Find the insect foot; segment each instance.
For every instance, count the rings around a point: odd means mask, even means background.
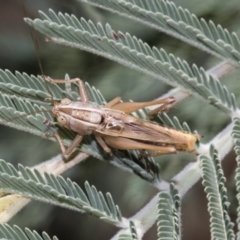
[[[51,120],[45,119],[43,123],[47,126],[52,126],[54,124],[50,121]]]

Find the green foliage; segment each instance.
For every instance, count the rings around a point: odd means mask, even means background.
[[[174,185],[175,184],[171,184],[171,189],[170,196],[168,193],[164,192],[159,193],[158,212],[157,222],[158,230],[158,239],[161,240],[173,239],[175,240],[180,239],[180,229],[179,225],[180,225],[179,221],[180,221],[179,217],[180,211],[180,200],[178,192]]]
[[[236,158],[237,164],[237,166],[235,176],[236,185],[237,195],[238,204],[237,213],[237,221],[238,231],[237,236],[239,240],[240,236],[240,120],[239,118],[235,118],[234,121],[234,125],[232,133],[232,135],[235,145],[234,149],[237,156]]]
[[[33,100],[37,102],[41,102],[41,104],[46,104],[45,99],[47,98],[51,98],[51,96],[46,90],[46,84],[43,78],[39,76],[37,77],[36,77],[32,75],[30,76],[26,74],[22,74],[16,71],[15,75],[9,71],[7,69],[6,71],[0,70],[0,81],[1,79],[0,86],[1,92],[6,94],[10,96],[15,95],[13,96],[18,96],[23,99]],[[54,84],[48,84],[48,87],[55,100],[59,100],[63,96],[67,97],[71,97],[66,91],[62,91],[60,87],[58,85]]]
[[[190,133],[192,132],[190,128],[186,122],[185,121],[182,125],[179,120],[175,115],[172,120],[166,113],[162,113],[159,117],[160,121],[165,125],[182,131],[190,132]]]
[[[65,180],[62,176],[57,177],[50,173],[41,174],[38,170],[25,167],[19,165],[18,170],[4,161],[0,160],[0,189],[6,193],[18,194],[30,198],[91,215],[121,228],[123,233],[118,235],[118,239],[133,240],[140,239],[153,224],[157,220],[158,239],[181,239],[180,199],[199,178],[201,166],[204,187],[207,194],[210,219],[211,235],[213,239],[234,239],[233,225],[228,214],[229,203],[227,197],[224,177],[217,151],[221,152],[220,157],[225,156],[224,147],[220,143],[232,146],[228,139],[230,124],[215,138],[211,142],[218,150],[208,144],[201,144],[199,151],[201,163],[197,162],[191,163],[179,172],[173,179],[178,189],[174,185],[164,181],[159,175],[159,166],[152,157],[139,159],[139,151],[123,151],[113,150],[113,158],[107,155],[92,136],[86,136],[79,147],[81,151],[135,174],[154,186],[160,193],[156,196],[136,214],[128,219],[122,217],[120,210],[113,200],[109,192],[105,196],[94,187],[85,182],[85,191],[69,179]],[[49,16],[40,11],[41,19],[24,19],[29,24],[47,36],[49,41],[84,50],[107,58],[178,88],[176,91],[182,91],[195,96],[206,103],[213,105],[227,115],[239,115],[237,104],[234,95],[218,80],[202,68],[195,65],[191,65],[162,49],[151,47],[146,43],[128,33],[116,32],[108,25],[96,24],[83,18],[79,21],[75,16],[61,13],[57,14],[50,9]],[[236,34],[216,25],[211,21],[207,22],[203,19],[199,19],[188,11],[168,1],[125,0],[83,0],[83,1],[133,19],[178,38],[203,50],[227,61],[234,66],[239,66],[240,54],[240,43]],[[67,147],[74,138],[75,134],[65,128],[55,126],[54,119],[51,115],[52,100],[57,101],[67,97],[73,100],[79,100],[78,86],[73,85],[70,90],[64,90],[55,84],[47,83],[44,78],[31,76],[17,72],[14,74],[7,70],[0,70],[0,123],[14,128],[32,133],[38,136],[45,137],[47,132],[58,131]],[[38,234],[27,229],[24,234],[17,226],[12,228],[7,225],[0,225],[0,239],[39,239],[50,240],[44,232],[42,239]],[[236,172],[236,183],[239,203],[240,186],[239,179],[239,142],[240,120],[235,118],[233,134],[238,165]],[[187,132],[191,132],[190,128],[187,123],[181,124],[177,117],[171,119],[167,114],[163,113],[160,118],[164,125]],[[100,105],[107,103],[99,90],[85,83],[88,94],[91,102]],[[140,118],[148,119],[147,110],[144,109],[135,113]],[[50,127],[44,123],[46,119],[53,123]],[[240,226],[240,218],[238,209],[238,226]],[[210,148],[210,158],[206,153]],[[190,174],[190,180],[185,178]]]
[[[7,164],[4,160],[0,160],[0,188],[6,192],[23,195],[25,197],[29,197],[36,200],[42,201],[59,206],[71,209],[76,211],[88,213],[113,224],[121,225],[122,218],[118,206],[114,204],[112,197],[108,192],[106,195],[106,200],[101,192],[98,192],[94,186],[91,187],[88,182],[85,183],[86,195],[80,187],[69,179],[65,180],[62,176],[57,177],[46,172],[43,177],[35,168],[33,171],[29,168],[24,168],[21,164],[19,167],[20,175],[17,171],[11,164]]]
[[[156,29],[164,32],[203,50],[215,55],[218,57],[225,59],[235,64],[239,65],[240,57],[240,40],[235,32],[231,33],[226,29],[223,29],[221,25],[216,25],[211,21],[207,22],[203,19],[198,19],[196,15],[190,13],[188,9],[184,9],[181,7],[177,7],[172,1],[162,0],[159,1],[153,0],[80,0],[82,1],[121,15],[125,17],[133,19]]]
[[[130,229],[132,236],[132,240],[137,240],[138,239],[137,234],[136,228],[134,222],[130,221]]]
[[[234,224],[231,222],[230,217],[228,212],[229,204],[230,204],[227,199],[227,190],[224,185],[226,180],[223,174],[223,170],[219,161],[217,151],[212,145],[210,149],[210,154],[211,158],[204,156],[200,156],[203,182],[204,187],[207,194],[208,202],[208,210],[210,215],[211,231],[211,235],[212,239],[235,239],[235,235],[233,229]]]
[[[118,238],[118,240],[132,240],[132,236],[128,234],[121,234]]]
[[[39,12],[43,20],[37,19],[33,20],[25,19],[26,22],[37,30],[49,37],[51,41],[94,53],[118,62],[126,66],[137,70],[155,78],[163,81],[173,86],[178,86],[200,98],[209,102],[223,111],[228,113],[236,109],[235,98],[233,94],[229,93],[226,87],[221,85],[219,81],[206,73],[203,68],[198,68],[195,64],[191,68],[187,62],[175,57],[173,54],[167,54],[164,49],[158,50],[156,47],[150,48],[148,44],[128,34],[124,34],[121,32],[115,33],[111,28],[109,24],[106,24],[105,29],[99,22],[96,26],[90,21],[87,22],[83,17],[80,22],[74,15],[70,16],[66,14],[59,13],[58,16],[54,11],[50,10],[49,17],[42,12]]]
[[[19,227],[15,226],[12,227],[7,224],[1,224],[0,227],[0,239],[11,240],[49,240],[53,239],[54,240],[58,240],[58,238],[56,237],[50,238],[44,231],[42,234],[42,238],[36,231],[32,231],[27,228],[25,228],[25,231],[22,231]]]

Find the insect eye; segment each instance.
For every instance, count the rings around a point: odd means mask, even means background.
[[[71,100],[66,98],[65,98],[61,100],[61,104],[66,105],[70,104],[71,102]]]
[[[64,126],[67,122],[66,118],[62,116],[59,116],[57,119],[57,120],[59,124]]]

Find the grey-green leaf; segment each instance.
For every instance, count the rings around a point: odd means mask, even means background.
[[[223,29],[220,25],[216,25],[211,21],[207,22],[203,19],[199,19],[187,9],[183,9],[181,6],[177,7],[174,2],[165,0],[140,0],[136,1],[126,0],[80,0],[87,3],[107,10],[142,23],[177,38],[216,56],[220,58],[225,59],[234,64],[239,66],[240,56],[240,42],[235,32],[230,33],[227,29]]]
[[[220,82],[207,74],[204,70],[194,65],[191,67],[184,61],[170,54],[168,55],[163,49],[159,50],[156,48],[150,48],[148,44],[143,42],[135,37],[133,37],[129,34],[115,33],[111,28],[109,24],[106,24],[105,28],[98,23],[98,25],[94,27],[101,26],[104,37],[98,32],[90,30],[94,24],[90,21],[86,21],[82,18],[78,23],[81,27],[76,28],[66,22],[67,20],[72,19],[72,21],[76,20],[76,16],[70,16],[66,13],[64,17],[60,12],[58,17],[54,12],[54,18],[50,20],[46,20],[34,19],[36,20],[25,19],[26,22],[37,30],[49,37],[51,41],[65,45],[70,46],[94,53],[113,60],[130,68],[132,68],[176,87],[180,87],[205,101],[208,101],[215,106],[225,112],[229,113],[235,110],[236,104],[233,104],[234,98]],[[222,95],[219,91],[215,91],[215,85],[213,81],[220,87]],[[115,38],[108,35],[114,32]],[[52,15],[54,11],[50,10],[50,15]],[[122,37],[115,37],[120,35]]]
[[[53,239],[54,240],[58,240],[58,238],[54,236],[55,237],[51,238],[44,232],[43,231],[42,236],[40,235],[35,231],[31,231],[30,229],[26,228],[25,227],[25,231],[21,230],[18,226],[14,225],[12,228],[10,225],[6,224],[0,224],[0,239],[11,240],[49,240]]]
[[[211,145],[210,152],[210,158],[206,156],[200,156],[203,182],[204,187],[207,194],[208,204],[208,209],[210,216],[210,225],[211,235],[212,239],[220,239],[224,240],[227,239],[231,240],[235,239],[235,235],[233,229],[234,224],[231,222],[228,210],[229,203],[227,199],[227,191],[225,185],[224,187],[225,179],[221,165],[221,164],[218,158],[218,154],[216,149]]]
[[[73,210],[90,214],[115,224],[121,225],[122,220],[120,211],[114,202],[109,192],[104,199],[102,193],[98,192],[95,187],[91,187],[86,181],[85,186],[87,194],[86,194],[81,190],[81,194],[77,190],[74,183],[68,179],[67,181],[61,177],[57,177],[51,174],[47,173],[44,174],[45,179],[43,183],[43,178],[39,179],[40,173],[35,169],[34,171],[19,164],[19,169],[21,174],[16,175],[17,171],[10,163],[6,163],[4,160],[0,160],[0,189],[10,193],[20,194],[26,197],[63,207]],[[108,211],[105,211],[103,206],[107,207]],[[90,192],[89,189],[94,189],[94,192]]]

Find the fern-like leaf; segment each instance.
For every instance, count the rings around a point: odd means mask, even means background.
[[[210,154],[211,158],[204,156],[200,156],[203,182],[204,187],[207,194],[208,202],[208,210],[210,215],[210,219],[211,235],[212,239],[221,239],[225,240],[227,239],[231,240],[235,239],[235,235],[233,229],[234,224],[231,221],[228,213],[229,203],[227,199],[227,191],[224,185],[225,179],[221,165],[217,155],[218,155],[217,151],[212,145],[210,149]]]
[[[161,240],[175,239],[174,240],[180,239],[179,217],[180,207],[180,200],[179,195],[177,189],[173,186],[175,185],[171,184],[171,191],[170,195],[164,192],[159,193],[158,212],[157,223],[158,239]]]
[[[132,237],[132,240],[138,240],[137,231],[135,225],[133,221],[130,221],[130,229]]]
[[[85,182],[85,187],[87,194],[75,183],[69,179],[65,180],[62,176],[57,177],[46,172],[43,177],[36,169],[32,170],[19,165],[19,173],[11,164],[7,163],[3,160],[0,160],[0,189],[6,192],[23,195],[25,197],[49,203],[80,212],[84,212],[95,216],[110,223],[120,226],[122,225],[122,218],[121,213],[118,207],[114,202],[110,194],[106,193],[106,197],[100,192],[98,192],[94,186],[90,186],[88,182]]]
[[[22,74],[16,71],[15,75],[8,70],[4,70],[0,69],[0,91],[10,96],[14,95],[26,100],[37,102],[35,103],[47,104],[45,99],[51,99],[50,92],[53,96],[54,100],[60,100],[64,96],[73,99],[77,99],[77,95],[76,90],[70,94],[62,89],[56,84],[47,84],[45,80],[41,76],[36,77],[32,75],[30,76],[25,73]],[[46,83],[48,88],[46,90]]]
[[[192,132],[190,128],[186,122],[185,121],[182,125],[179,120],[175,115],[172,120],[167,114],[163,112],[164,113],[159,114],[158,117],[161,122],[165,125],[181,131],[189,132],[190,133]]]
[[[203,19],[199,19],[193,14],[189,12],[189,10],[178,7],[172,1],[162,0],[140,0],[136,1],[130,0],[80,0],[90,4],[116,13],[125,17],[130,18],[173,36],[203,50],[208,52],[220,58],[225,59],[234,64],[239,66],[240,58],[240,42],[238,37],[235,32],[231,33],[226,29],[224,29],[219,25],[216,26],[212,21],[207,22]]]
[[[10,225],[6,224],[0,224],[0,239],[11,240],[49,240],[53,239],[54,240],[58,240],[58,238],[54,236],[55,237],[51,238],[44,232],[43,232],[41,237],[36,231],[32,231],[27,228],[25,228],[25,231],[22,230],[17,226],[16,225],[12,227]]]
[[[118,240],[133,240],[131,235],[130,234],[122,233],[124,234],[120,234],[118,237]]]
[[[239,118],[235,118],[234,121],[234,125],[232,133],[232,135],[235,145],[234,149],[237,156],[236,158],[237,164],[236,172],[235,176],[237,195],[238,204],[237,213],[237,224],[238,228],[237,239],[240,239],[240,120]]]
[[[168,55],[163,49],[159,50],[156,47],[150,48],[148,44],[141,41],[127,33],[125,36],[122,32],[115,33],[108,23],[105,28],[99,23],[95,26],[91,21],[86,21],[83,17],[80,21],[73,15],[59,13],[58,15],[50,9],[49,13],[50,17],[41,12],[40,13],[42,20],[38,19],[33,20],[25,19],[26,22],[40,32],[46,35],[54,42],[77,48],[97,54],[118,62],[128,67],[135,69],[155,78],[164,81],[173,86],[178,86],[186,90],[191,94],[195,95],[203,100],[207,100],[212,104],[224,111],[229,113],[236,108],[235,98],[233,94],[229,93],[226,87],[221,85],[219,81],[211,76],[208,76],[202,67],[200,69],[195,65],[191,68],[186,62],[172,55]]]

